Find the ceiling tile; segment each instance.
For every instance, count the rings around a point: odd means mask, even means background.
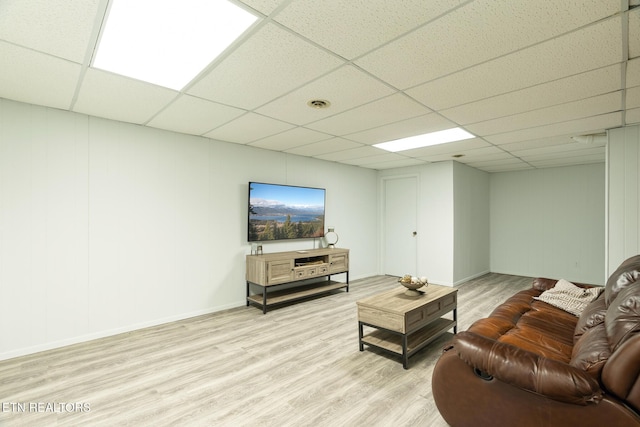
[[[296,147],[305,146],[312,143],[330,138],[332,136],[319,132],[301,127],[297,127],[266,138],[259,139],[249,145],[277,151],[282,151],[292,149]]]
[[[273,24],[267,24],[193,85],[187,92],[212,101],[245,109],[253,109],[285,94],[341,65],[343,62],[334,56],[308,43]]]
[[[578,165],[594,163],[605,163],[605,152],[601,154],[585,155],[584,156],[576,155],[569,157],[556,157],[554,156],[547,159],[533,161],[529,162],[532,165],[537,168],[557,167],[564,166]]]
[[[630,109],[640,107],[640,86],[638,86],[627,89],[627,94],[626,99],[627,109]]]
[[[535,168],[527,163],[523,162],[519,163],[506,165],[497,165],[477,166],[482,170],[490,173],[509,172],[514,171],[531,170]]]
[[[401,159],[377,163],[367,164],[361,165],[364,167],[380,170],[390,169],[397,168],[404,168],[414,166],[424,165],[430,163],[424,161],[412,158],[404,158],[406,159]]]
[[[352,159],[344,160],[344,163],[358,166],[372,164],[376,164],[388,162],[393,162],[405,160],[407,159],[407,157],[394,153],[387,153],[383,154],[375,155],[372,156],[360,157]]]
[[[226,106],[190,96],[184,95],[178,98],[165,109],[148,122],[148,126],[190,134],[201,135],[247,112],[244,110]]]
[[[564,135],[562,136],[555,136],[546,138],[529,140],[505,144],[501,144],[499,147],[509,152],[516,152],[518,151],[536,148],[573,143],[573,141],[570,136]]]
[[[626,94],[626,108],[629,109],[640,107],[640,86],[638,86],[631,88],[627,89]]]
[[[491,160],[504,158],[506,153],[502,150],[494,146],[488,146],[480,148],[465,150],[463,160],[468,161],[473,158],[480,160]],[[451,160],[458,160],[463,161],[460,159],[454,158],[452,152],[436,154],[413,156],[419,159],[432,162]]]
[[[355,159],[361,157],[374,156],[389,153],[383,150],[369,146],[364,146],[356,148],[350,149],[319,155],[314,156],[314,157],[325,160],[334,161],[341,161]]]
[[[420,157],[444,154],[450,155],[490,146],[491,144],[479,138],[474,138],[466,140],[443,144],[403,151],[402,154],[413,157]]]
[[[505,93],[610,65],[622,61],[620,17],[603,21],[588,27],[494,60],[407,90],[408,94],[433,109],[444,109],[489,97]]]
[[[622,103],[622,91],[617,91],[602,95],[555,106],[513,115],[465,126],[466,130],[479,136],[483,136],[529,128],[587,117],[598,115],[620,110]]]
[[[525,161],[530,163],[542,160],[559,159],[568,157],[585,156],[591,156],[595,155],[600,156],[604,156],[605,152],[605,147],[596,147],[576,142],[571,144],[559,145],[552,147],[547,147],[535,150],[528,150],[512,153]]]
[[[66,0],[3,0],[0,9],[0,38],[25,47],[79,63],[83,63],[96,20],[99,0],[70,1]]]
[[[269,15],[271,13],[282,3],[286,2],[288,0],[238,0],[255,10],[260,12],[265,15]]]
[[[358,65],[398,87],[404,89],[429,81],[547,40],[619,12],[620,4],[616,1],[591,0],[582,2],[560,2],[548,3],[525,0],[496,1],[492,0],[479,0],[470,3],[356,61]]]
[[[456,124],[435,113],[428,114],[389,124],[380,126],[363,131],[350,134],[347,137],[352,140],[372,145],[374,144],[393,140],[456,127]]]
[[[352,66],[343,66],[337,70],[306,85],[256,110],[258,113],[301,125],[319,120],[394,93],[393,89]],[[314,99],[322,99],[330,102],[330,108],[320,109],[308,107],[307,102]]]
[[[301,0],[289,3],[274,19],[305,37],[331,50],[348,59],[352,59],[379,46],[440,15],[464,2],[460,0],[432,0],[428,2],[421,0],[404,0],[401,6],[387,0],[338,0],[319,2],[315,0]]]
[[[622,121],[621,112],[616,112],[588,118],[543,126],[511,132],[484,137],[488,141],[495,144],[503,144],[555,136],[577,134],[585,134],[601,132],[607,129],[620,126]]]
[[[253,113],[248,113],[224,125],[219,127],[204,136],[218,140],[243,144],[255,141],[262,138],[276,134],[295,127],[295,126],[287,123],[263,116]]]
[[[626,87],[640,86],[640,58],[636,58],[638,59],[631,60],[627,63],[626,82]]]
[[[28,103],[63,109],[68,109],[71,104],[81,69],[80,65],[64,60],[0,41],[0,58],[2,58],[0,76],[0,97]],[[45,74],[41,70],[46,70]]]
[[[640,8],[637,8],[629,12],[629,58],[633,58],[640,57]]]
[[[479,168],[483,169],[488,167],[503,166],[520,166],[531,167],[527,163],[518,158],[511,155],[508,155],[504,157],[499,159],[486,160],[478,160],[476,159],[468,162],[463,160],[464,158],[459,159],[458,161],[463,162],[472,167]]]
[[[172,90],[140,81],[123,77],[118,75],[97,69],[89,68],[86,73],[80,89],[76,103],[73,107],[73,111],[105,118],[138,124],[145,123],[158,112],[168,103],[176,97],[178,93]]]
[[[621,89],[622,84],[620,63],[615,65],[544,83],[523,89],[492,97],[440,111],[441,114],[462,125],[479,122],[499,117],[503,117],[586,98],[614,91]],[[640,60],[637,64],[640,68]]]
[[[307,156],[316,156],[339,151],[361,147],[364,145],[341,138],[336,137],[330,139],[293,148],[285,151],[289,153]]]
[[[307,125],[309,128],[339,136],[350,134],[386,124],[392,123],[425,114],[431,111],[403,94],[398,93],[375,101],[356,108]]]
[[[466,151],[463,157],[455,158],[455,161],[468,164],[471,163],[488,163],[496,164],[501,163],[506,164],[513,163],[518,159],[511,154],[495,147],[486,147],[481,149]]]
[[[513,155],[518,157],[526,161],[530,161],[543,160],[555,157],[570,157],[576,155],[584,155],[601,154],[605,152],[605,147],[575,142],[565,144],[529,149],[525,150],[513,151]]]
[[[637,109],[633,109],[627,110],[626,115],[626,123],[629,124],[636,124],[640,123],[640,108],[635,108]]]

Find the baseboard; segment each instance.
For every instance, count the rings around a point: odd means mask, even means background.
[[[150,327],[182,320],[203,315],[210,314],[228,309],[240,307],[245,305],[247,301],[243,300],[239,302],[191,312],[134,324],[121,327],[92,333],[79,336],[18,349],[0,353],[0,361],[28,355],[76,344],[116,335]]]
[[[108,330],[100,331],[75,337],[65,339],[41,344],[0,353],[0,361],[6,360],[63,347],[90,341],[159,325],[182,320],[203,315],[210,314],[229,309],[240,307],[247,305],[244,299],[238,302],[196,311],[134,324]],[[367,275],[359,275],[355,277],[350,277],[350,282],[368,277]],[[336,281],[346,282],[346,277],[343,278],[336,274]]]
[[[469,281],[482,276],[490,273],[492,271],[488,270],[487,270],[476,274],[474,274],[465,278],[454,282],[452,286],[458,286]]]

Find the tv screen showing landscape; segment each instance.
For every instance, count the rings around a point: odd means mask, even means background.
[[[248,242],[261,242],[278,240],[316,238],[324,236],[325,194],[325,189],[253,182],[249,182],[248,228]]]

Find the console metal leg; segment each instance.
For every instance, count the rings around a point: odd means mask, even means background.
[[[267,310],[267,289],[265,286],[263,289],[263,314],[266,314]]]

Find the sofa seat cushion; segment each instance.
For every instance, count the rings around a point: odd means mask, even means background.
[[[533,328],[537,328],[555,337],[568,345],[572,346],[576,323],[578,318],[562,310],[542,302],[536,301],[532,301],[531,306],[532,310],[526,314],[529,314],[520,321]]]
[[[476,321],[468,330],[472,332],[500,342],[514,346],[538,355],[564,363],[569,363],[572,355],[575,328],[578,318],[560,309],[545,303],[534,300],[534,296],[540,295],[543,291],[534,289],[529,289],[517,293],[495,309],[489,317]]]

